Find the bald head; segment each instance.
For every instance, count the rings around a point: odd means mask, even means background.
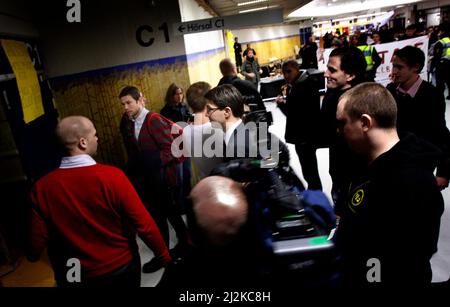
[[[96,131],[94,125],[88,118],[81,116],[70,116],[62,119],[58,124],[56,128],[56,135],[60,143],[69,155],[85,154],[94,155],[97,149],[97,142]]]
[[[248,214],[248,203],[240,185],[229,178],[217,176],[211,176],[203,179],[192,189],[191,194],[193,206],[193,210],[198,226],[213,245],[225,245],[231,241],[238,233],[241,227],[245,224]]]

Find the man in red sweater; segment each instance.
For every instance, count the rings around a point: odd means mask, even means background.
[[[157,258],[167,264],[171,259],[165,243],[154,221],[144,206],[132,185],[122,171],[114,167],[95,163],[93,157],[97,150],[97,139],[95,127],[89,119],[79,116],[71,116],[63,119],[57,126],[56,135],[68,154],[62,160],[59,168],[37,181],[31,194],[32,204],[31,237],[28,257],[29,261],[37,261],[48,244],[49,257],[54,271],[57,285],[61,287],[85,286],[92,287],[140,287],[140,260],[135,235],[135,230],[144,242],[153,250]]]

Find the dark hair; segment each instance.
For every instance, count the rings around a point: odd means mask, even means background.
[[[367,65],[366,60],[361,50],[356,47],[350,46],[349,47],[345,47],[333,49],[329,57],[339,57],[341,62],[340,65],[340,69],[346,73],[356,77],[349,83],[354,86],[364,81],[365,74]]]
[[[184,92],[182,88],[174,83],[172,83],[168,88],[166,93],[165,100],[166,105],[174,105],[175,103],[174,98],[173,98],[176,93],[177,90],[180,89]]]
[[[441,23],[438,27],[439,31],[442,31],[443,33],[443,37],[445,37],[450,36],[450,24],[447,22],[443,22],[445,23]]]
[[[295,60],[288,60],[284,62],[283,61],[282,67],[282,71],[286,70],[285,69],[285,68],[290,67],[295,68],[293,69],[299,70],[300,68],[298,62]]]
[[[241,118],[244,113],[244,107],[243,98],[239,91],[232,85],[224,84],[225,85],[218,86],[212,89],[205,94],[205,98],[211,101],[221,109],[228,107],[230,108],[234,116]]]
[[[416,24],[412,24],[408,26],[407,25],[406,30],[416,30],[417,29],[417,25]]]
[[[393,54],[402,60],[411,68],[415,66],[415,65],[419,65],[419,70],[418,68],[417,74],[421,72],[424,66],[425,60],[425,56],[424,52],[420,49],[416,47],[410,46],[406,46],[403,48],[398,50]]]
[[[134,99],[137,101],[141,96],[141,94],[138,88],[134,86],[125,86],[121,91],[119,95],[119,98],[129,95]]]
[[[363,114],[369,115],[375,119],[378,127],[388,129],[396,128],[397,110],[397,106],[395,100],[389,91],[381,84],[374,82],[367,82],[358,85],[347,91],[340,97],[339,101],[345,100],[346,102],[344,110],[352,120],[360,119]]]
[[[361,33],[358,38],[358,45],[360,46],[367,45],[367,38],[368,38],[366,33]]]
[[[205,95],[211,88],[210,84],[206,82],[201,81],[193,84],[187,89],[186,95],[187,103],[194,113],[202,112],[204,109],[206,105],[206,100]]]

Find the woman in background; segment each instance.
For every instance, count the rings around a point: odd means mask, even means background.
[[[160,114],[167,118],[176,123],[179,122],[187,122],[189,117],[188,107],[184,100],[184,90],[179,86],[173,83],[168,87],[166,94],[165,101],[165,106],[161,110]]]

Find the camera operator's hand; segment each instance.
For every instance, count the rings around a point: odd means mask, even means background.
[[[440,190],[443,190],[449,186],[449,180],[447,178],[439,176],[436,176],[436,181],[438,186]]]
[[[276,99],[276,101],[277,105],[284,104],[286,102],[283,96],[279,95],[278,95]]]

